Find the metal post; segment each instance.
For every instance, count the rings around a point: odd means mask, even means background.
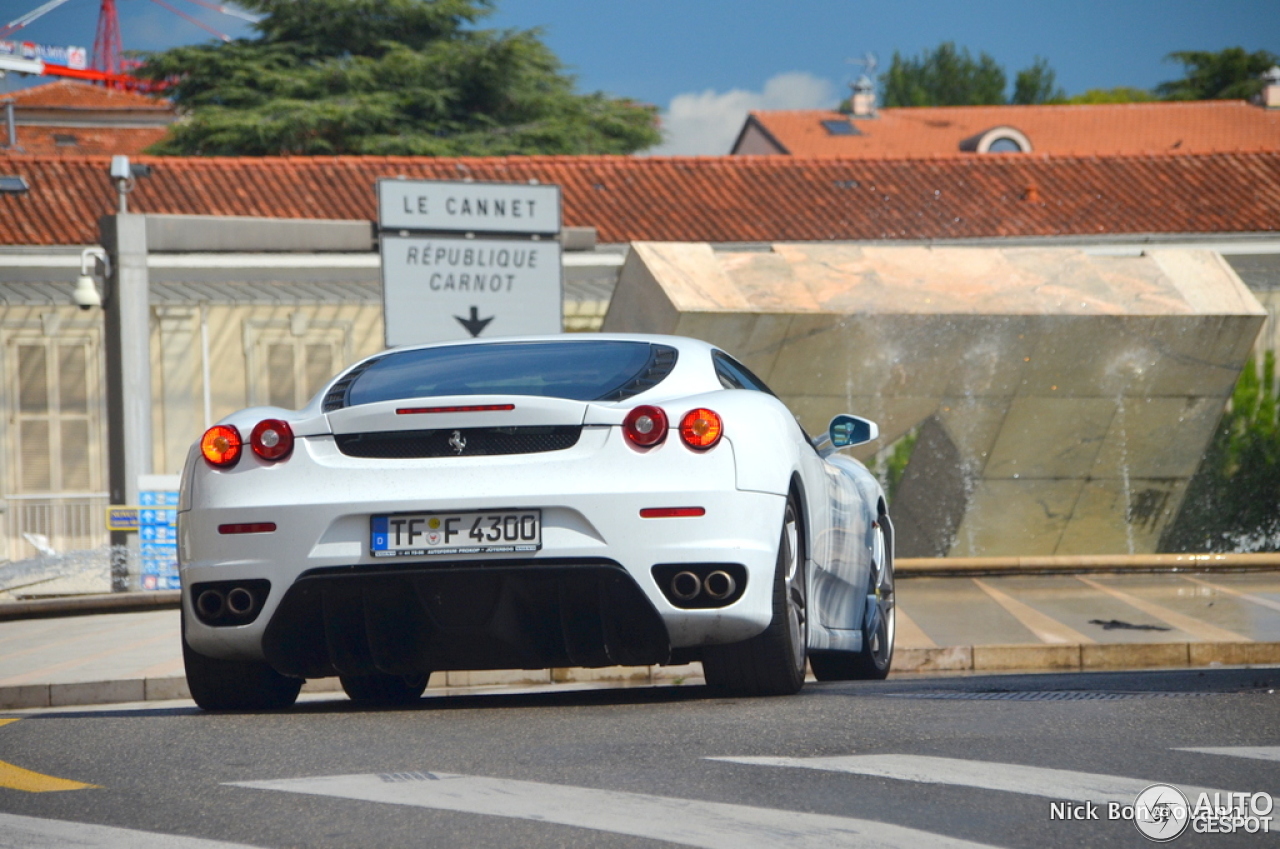
[[[111,256],[112,275],[104,303],[110,503],[114,505],[137,506],[139,499],[138,476],[152,473],[151,381],[149,285],[147,263],[146,216],[135,214],[106,215],[100,222],[101,242]],[[139,540],[136,532],[112,532],[112,591],[124,591],[136,584],[136,576],[131,580],[130,567],[139,563]]]

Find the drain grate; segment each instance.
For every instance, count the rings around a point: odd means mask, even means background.
[[[921,693],[898,693],[884,694],[899,698],[962,700],[1046,701],[1113,700],[1211,695],[1209,693],[1191,692],[1125,692],[1103,691],[941,691]]]

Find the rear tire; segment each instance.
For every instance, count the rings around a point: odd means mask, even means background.
[[[805,563],[795,498],[789,497],[785,507],[774,577],[772,619],[765,631],[755,637],[738,643],[704,647],[702,660],[705,678],[708,686],[736,694],[753,696],[788,695],[799,691],[804,683],[808,632]]]
[[[863,648],[858,652],[822,652],[811,655],[810,662],[815,678],[820,681],[857,680],[881,680],[887,677],[891,667],[896,631],[893,560],[890,536],[885,533],[886,517],[882,515],[876,525],[866,599],[861,627]]]
[[[405,676],[382,673],[375,673],[367,675],[340,676],[340,681],[345,692],[353,701],[364,704],[389,706],[410,704],[418,700],[426,689],[429,674],[410,675]]]
[[[276,710],[293,706],[304,680],[281,675],[264,662],[236,661],[214,658],[198,653],[187,644],[184,635],[183,642],[183,653],[187,682],[193,699],[203,710]]]

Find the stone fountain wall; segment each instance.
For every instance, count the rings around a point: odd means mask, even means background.
[[[1267,313],[1219,255],[1205,251],[1153,250],[1139,257],[1094,256],[1076,249],[875,247],[781,243],[768,250],[717,251],[698,243],[637,243],[624,267],[603,327],[606,332],[670,333],[706,339],[743,360],[790,405],[810,433],[819,432],[834,413],[853,412],[878,421],[882,437],[858,455],[867,460],[907,435],[916,442],[891,507],[899,533],[899,556],[975,556],[1152,552],[1177,509]]]

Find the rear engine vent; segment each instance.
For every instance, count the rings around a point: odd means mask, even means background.
[[[678,356],[677,349],[663,345],[652,345],[649,363],[646,369],[626,383],[596,400],[613,402],[627,400],[657,385],[671,373],[675,366]]]
[[[486,456],[539,453],[563,450],[575,445],[581,434],[582,426],[532,426],[520,427],[448,429],[336,435],[336,444],[345,455],[366,458],[399,459],[462,456]]]

